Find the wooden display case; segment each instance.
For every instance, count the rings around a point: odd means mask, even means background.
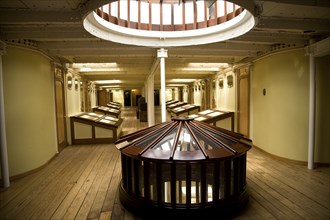
[[[166,107],[168,112],[172,111],[170,110],[181,106],[188,104],[189,103],[183,102],[177,102],[172,104],[171,104]]]
[[[119,107],[123,106],[122,105],[121,103],[117,102],[109,102],[110,105],[115,105]]]
[[[93,112],[98,113],[99,113],[113,116],[117,118],[120,118],[121,110],[119,109],[108,107],[102,106],[99,106],[92,108]]]
[[[234,112],[231,112],[216,110],[207,109],[207,110],[202,111],[195,114],[189,115],[186,117],[190,118],[194,119],[194,120],[203,122],[222,128],[229,130],[234,131]]]
[[[100,114],[93,112],[88,112],[84,113],[70,117],[71,132],[71,136],[72,144],[93,144],[114,143],[121,136],[122,130],[122,126],[123,118],[116,118],[108,115]]]
[[[166,102],[166,106],[168,106],[175,103],[180,102],[177,100],[171,100]]]
[[[191,114],[195,114],[199,112],[200,110],[200,106],[190,104],[186,104],[186,105],[181,106],[171,109],[170,110],[171,117],[186,116],[190,115]]]
[[[107,106],[108,107],[116,109],[120,109],[121,107],[119,105],[115,104],[108,103]]]

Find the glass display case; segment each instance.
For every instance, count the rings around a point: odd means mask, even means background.
[[[215,215],[218,220],[232,212],[236,212],[247,204],[248,198],[246,179],[246,168],[247,152],[252,146],[252,141],[242,135],[203,122],[195,121],[186,117],[179,117],[167,122],[161,123],[122,137],[114,144],[121,152],[122,179],[119,188],[119,198],[124,207],[135,214],[147,219],[158,219],[158,216],[166,216],[166,219],[213,219]]]
[[[185,105],[170,109],[169,111],[171,115],[171,117],[186,116],[190,114],[194,114],[199,112],[200,110],[200,106],[189,104],[187,104]]]
[[[168,106],[175,103],[180,102],[177,100],[171,100],[166,102],[166,106]]]
[[[72,144],[92,144],[109,143],[113,143],[121,136],[122,128],[122,123],[123,119],[110,116],[110,115],[101,114],[94,112],[88,112],[69,117],[70,118],[71,134],[71,138]]]
[[[119,102],[112,102],[114,101],[108,103],[111,105],[117,105],[115,106],[121,107],[123,105]]]
[[[166,107],[168,112],[170,112],[170,110],[184,105],[189,104],[185,102],[177,102],[172,104],[171,104]]]
[[[103,106],[98,106],[96,107],[92,108],[93,112],[100,113],[113,116],[117,118],[119,118],[121,113],[121,110],[116,108],[107,107]]]
[[[208,110],[206,110],[193,114],[187,116],[188,118],[214,125],[215,126],[223,128],[229,130],[234,131],[234,122],[235,124],[234,117],[234,112],[230,112],[217,110],[206,109]]]
[[[113,108],[115,109],[119,109],[122,107],[117,104],[115,104],[107,103],[107,107]]]

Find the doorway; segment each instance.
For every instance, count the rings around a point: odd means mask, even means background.
[[[248,137],[249,137],[249,116],[250,110],[249,112],[250,102],[250,96],[249,98],[250,92],[250,86],[249,71],[249,67],[241,69],[238,72],[238,111],[237,115],[238,119],[238,125],[237,132],[238,132]]]
[[[159,90],[154,90],[154,104],[155,106],[159,106],[160,104],[160,97]]]
[[[129,90],[125,90],[124,93],[124,106],[131,106],[131,91]]]
[[[54,84],[55,90],[55,96],[56,116],[56,122],[57,136],[58,152],[61,152],[67,145],[66,124],[65,117],[66,119],[65,107],[64,86],[64,74],[60,69],[55,67],[54,73],[55,75],[55,86]]]

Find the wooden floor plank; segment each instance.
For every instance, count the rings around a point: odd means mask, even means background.
[[[32,180],[26,184],[25,190],[18,195],[14,198],[4,207],[0,209],[1,216],[7,216],[8,218],[12,218],[16,215],[20,214],[23,209],[30,210],[29,205],[28,205],[31,201],[39,199],[38,195],[42,195],[42,192],[48,190],[48,185],[53,181],[58,178],[58,176],[65,168],[69,163],[70,165],[70,160],[66,160],[62,161],[60,160],[63,158],[59,158],[60,162],[54,170],[53,167],[48,167],[44,170],[37,174],[35,180]],[[77,153],[72,155],[77,158],[80,150],[81,149],[77,149]]]
[[[102,178],[103,178],[106,172],[108,164],[109,164],[109,160],[111,157],[112,150],[115,146],[106,145],[108,146],[104,146],[105,150],[100,159],[99,162],[96,175],[82,204],[75,218],[76,219],[87,219],[94,202],[96,198],[97,193],[102,182]],[[100,208],[101,210],[101,206],[100,204]]]
[[[110,211],[106,212],[101,212],[100,217],[97,219],[102,220],[109,220],[111,217],[112,212]]]
[[[107,212],[101,212],[107,192],[108,191],[111,180],[116,164],[119,154],[119,152],[115,147],[114,145],[111,145],[112,150],[110,151],[109,152],[108,159],[108,163],[105,167],[105,168],[99,189],[98,190],[91,208],[88,215],[88,219],[95,218],[99,217],[101,213],[109,213]]]
[[[79,211],[82,207],[83,203],[84,202],[93,183],[101,167],[102,163],[102,159],[104,155],[103,153],[105,149],[97,145],[94,147],[101,149],[100,151],[100,155],[99,156],[94,158],[94,161],[89,165],[90,169],[86,173],[87,177],[86,175],[82,180],[82,184],[74,199],[67,210],[64,216],[62,217],[65,219],[75,219]]]
[[[75,200],[80,191],[83,186],[83,185],[88,179],[88,177],[98,159],[102,153],[103,152],[99,149],[95,148],[96,150],[93,155],[93,157],[84,168],[83,172],[76,181],[76,182],[70,191],[57,208],[55,212],[52,216],[51,219],[63,219],[66,213],[72,206],[76,201]]]
[[[121,164],[120,153],[112,143],[107,145],[84,145],[68,146],[44,168],[30,175],[12,182],[10,189],[0,189],[0,219],[77,219],[124,220],[141,219],[124,208],[121,204],[118,197],[118,189],[121,177]],[[330,167],[320,167],[309,171],[306,166],[278,159],[253,147],[248,153],[247,162],[247,188],[250,196],[249,202],[244,209],[229,219],[246,219],[250,220],[261,219],[286,219],[329,220],[330,216]],[[140,122],[136,117],[135,108],[126,108],[122,109],[123,125],[123,133],[127,134],[148,126],[148,122]],[[156,123],[161,123],[160,108],[155,108],[156,115],[155,119]]]

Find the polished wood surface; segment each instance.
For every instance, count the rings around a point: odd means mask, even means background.
[[[106,144],[78,145],[66,147],[51,163],[41,170],[26,177],[11,182],[11,187],[7,189],[1,189],[0,196],[0,219],[110,219],[114,220],[121,219],[127,220],[132,219],[140,219],[124,209],[118,199],[118,186],[121,176],[120,153],[113,144]],[[253,147],[247,154],[247,185],[250,196],[249,202],[243,211],[227,219],[313,219],[326,220],[330,218],[330,167],[320,167],[309,171],[306,166],[276,159]],[[127,134],[146,127],[148,123],[139,121],[136,117],[135,108],[128,108],[124,107],[122,113],[124,118],[123,127],[123,133]],[[156,123],[161,122],[160,109],[156,109]]]

